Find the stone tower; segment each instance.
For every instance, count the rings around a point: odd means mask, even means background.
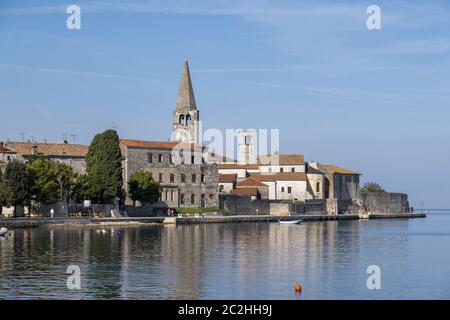
[[[188,62],[186,58],[184,65],[179,88],[175,109],[173,112],[173,125],[172,140],[189,143],[198,143],[198,130],[199,112],[196,106],[189,68]]]
[[[244,164],[252,164],[256,163],[255,143],[256,137],[256,132],[253,130],[249,130],[245,131],[241,129],[238,134],[238,162]]]

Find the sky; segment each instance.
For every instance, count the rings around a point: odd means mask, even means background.
[[[280,152],[305,154],[305,160],[337,165],[362,173],[361,182],[376,181],[388,191],[407,193],[413,207],[450,208],[450,133],[450,3],[446,1],[294,1],[242,0],[80,1],[0,0],[0,140],[29,140],[58,142],[64,138],[88,145],[95,134],[109,128],[117,129],[121,138],[164,141],[170,139],[172,116],[184,59],[188,57],[197,104],[204,128],[233,129],[280,129]],[[81,8],[81,30],[68,30],[66,8],[73,3]],[[381,30],[369,30],[366,25],[368,5],[377,4],[381,10]]]

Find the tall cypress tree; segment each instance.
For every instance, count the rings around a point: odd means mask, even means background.
[[[3,180],[4,191],[6,192],[7,201],[9,205],[13,205],[15,209],[14,212],[16,212],[16,207],[20,205],[20,206],[24,206],[28,204],[31,200],[33,188],[33,178],[32,174],[28,171],[26,165],[23,163],[15,160],[8,163],[5,169]]]
[[[122,174],[122,157],[119,145],[119,138],[116,130],[106,130],[105,132],[96,135],[91,143],[86,159],[86,167],[88,187],[87,193],[92,200],[100,202],[109,203],[122,196],[123,179]]]

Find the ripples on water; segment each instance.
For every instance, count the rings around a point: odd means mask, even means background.
[[[109,228],[107,234],[98,234],[95,229],[16,229],[6,238],[0,239],[0,299],[226,299],[407,299],[450,298],[450,213],[431,214],[426,219],[321,222],[307,222],[300,225],[258,224],[215,224],[176,226]],[[374,264],[380,266],[382,274],[382,290],[368,290],[366,268]],[[81,269],[81,290],[69,290],[66,286],[67,277],[66,270],[69,265],[78,265]],[[304,289],[300,297],[294,295],[293,284],[301,282]]]

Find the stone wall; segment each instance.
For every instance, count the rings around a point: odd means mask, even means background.
[[[124,189],[128,189],[128,181],[132,174],[137,171],[147,171],[151,173],[155,181],[159,181],[163,187],[163,191],[160,200],[170,207],[218,207],[218,192],[219,188],[217,164],[212,164],[202,163],[200,153],[200,161],[194,160],[201,163],[188,163],[176,164],[172,162],[172,150],[161,150],[138,148],[129,148],[121,144],[121,149],[124,159],[122,163],[123,167]],[[127,196],[127,204],[132,204],[132,202]],[[171,181],[171,175],[173,175],[173,181]],[[201,179],[202,175],[204,179],[202,183]],[[191,201],[193,195],[194,202]],[[151,162],[148,160],[151,156]]]
[[[291,214],[312,215],[325,214],[327,213],[326,200],[308,200],[304,202],[291,203],[290,206],[290,210]]]
[[[374,192],[360,192],[359,197],[362,206],[366,212],[377,213],[406,213],[410,212],[410,209],[407,194],[403,193]]]
[[[228,210],[230,215],[255,215],[253,214],[270,215],[270,200],[253,200],[249,197],[232,195],[226,195],[224,194],[219,196],[219,207]]]
[[[326,200],[310,200],[303,202],[292,203],[291,201],[269,200],[251,200],[250,197],[231,195],[220,195],[220,207],[228,210],[231,215],[250,215],[254,214],[269,215],[285,215],[289,213],[294,214],[311,215],[324,214],[327,212],[326,207]]]

